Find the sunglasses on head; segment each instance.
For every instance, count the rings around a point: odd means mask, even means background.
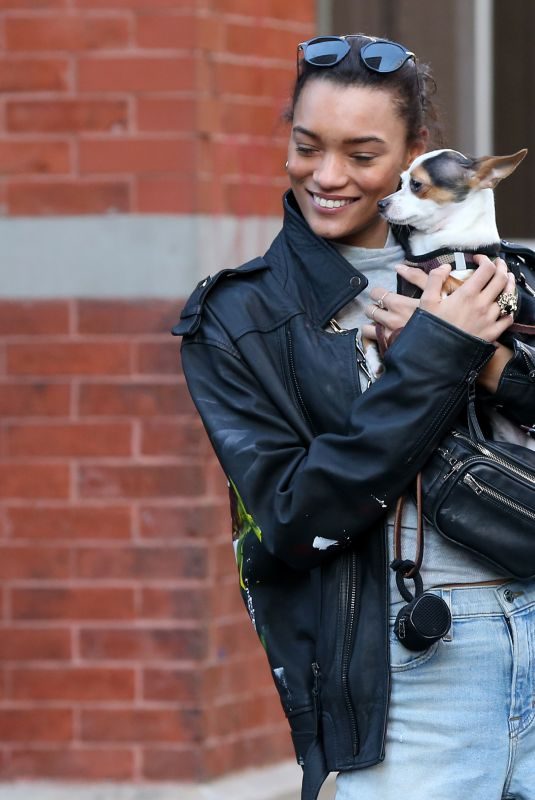
[[[377,39],[360,34],[353,35],[316,37],[305,42],[300,43],[297,48],[297,69],[298,77],[301,73],[303,60],[314,67],[331,67],[343,60],[350,50],[349,38],[360,38],[370,40],[360,49],[360,58],[367,68],[378,73],[389,73],[397,71],[410,59],[416,60],[415,54],[407,49],[401,44],[387,40]]]

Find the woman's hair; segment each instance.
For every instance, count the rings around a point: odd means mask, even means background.
[[[391,92],[400,117],[405,120],[407,128],[407,141],[411,142],[419,138],[423,127],[429,129],[429,141],[435,147],[442,147],[442,130],[437,111],[432,99],[436,91],[436,85],[429,66],[409,58],[400,69],[394,72],[378,73],[368,68],[360,58],[360,49],[371,40],[367,37],[347,39],[350,49],[346,56],[335,65],[327,67],[318,67],[310,64],[303,59],[300,68],[300,73],[295,82],[290,102],[284,114],[285,121],[292,122],[296,104],[305,85],[311,80],[326,80],[340,86],[359,86],[377,88]]]

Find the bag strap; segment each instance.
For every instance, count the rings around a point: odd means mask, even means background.
[[[418,473],[416,479],[417,532],[416,543],[416,552],[414,561],[404,561],[402,555],[401,541],[402,531],[402,519],[405,500],[405,495],[399,496],[396,506],[394,525],[394,561],[392,567],[396,562],[399,570],[400,566],[406,568],[404,575],[405,578],[413,578],[419,571],[422,565],[424,548],[423,512],[422,495],[422,484],[421,473]]]

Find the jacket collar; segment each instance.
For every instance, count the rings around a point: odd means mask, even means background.
[[[282,235],[291,256],[292,269],[288,271],[287,280],[294,280],[299,290],[304,288],[307,299],[308,311],[318,325],[325,327],[329,321],[338,311],[367,286],[368,281],[364,274],[353,267],[346,259],[341,256],[333,245],[313,232],[299,210],[291,189],[283,197],[284,217]]]

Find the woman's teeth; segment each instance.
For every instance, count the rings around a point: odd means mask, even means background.
[[[322,207],[327,208],[339,208],[347,205],[354,201],[351,199],[338,200],[326,199],[315,194],[313,196],[315,203]]]

